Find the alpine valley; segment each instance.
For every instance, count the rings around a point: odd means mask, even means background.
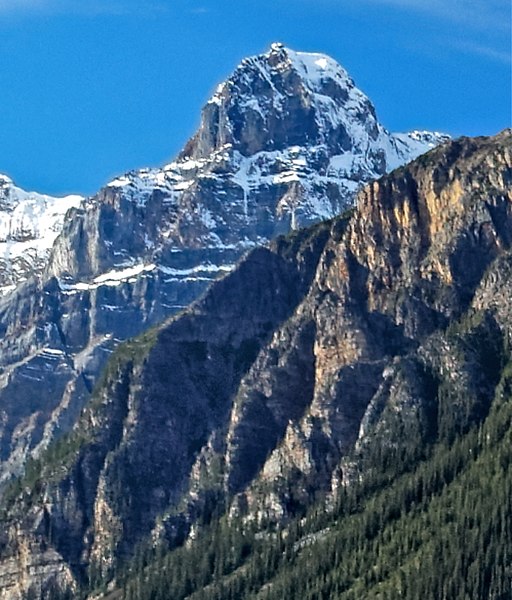
[[[281,599],[508,598],[512,592],[512,366],[511,357],[512,133],[509,129],[494,137],[453,140],[439,133],[390,134],[378,121],[373,106],[340,65],[325,55],[300,53],[274,43],[268,53],[244,60],[203,108],[200,127],[174,162],[160,169],[145,169],[120,176],[90,198],[52,199],[21,191],[7,178],[0,178],[0,243],[4,245],[0,306],[0,598]]]

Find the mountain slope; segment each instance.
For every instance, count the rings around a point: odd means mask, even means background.
[[[305,518],[293,521],[281,531],[256,534],[236,522],[215,521],[185,546],[167,554],[149,553],[133,565],[122,586],[122,597],[128,600],[168,597],[193,600],[282,599],[311,600],[321,598],[343,600],[404,598],[410,600],[429,598],[506,600],[512,592],[512,574],[510,564],[510,533],[512,529],[512,472],[509,467],[512,459],[512,407],[509,364],[504,370],[490,413],[483,424],[456,438],[452,444],[441,444],[403,475],[399,460],[389,464],[384,477],[367,479],[364,485],[354,485],[346,489],[336,505],[327,508],[320,502]]]
[[[51,251],[41,276],[29,280],[0,301],[0,403],[2,414],[0,429],[0,488],[14,475],[21,473],[28,455],[37,456],[51,441],[72,426],[108,358],[119,342],[135,335],[187,306],[216,278],[230,271],[243,253],[287,231],[335,215],[351,204],[358,186],[447,139],[445,135],[421,133],[391,135],[378,123],[373,105],[338,64],[325,55],[298,53],[277,44],[267,53],[244,61],[203,108],[200,128],[175,161],[161,169],[143,169],[117,178],[70,213]]]
[[[512,330],[509,299],[512,231],[512,132],[506,131],[494,138],[459,139],[435,150],[363,189],[354,213],[275,242],[270,248],[256,250],[191,308],[138,341],[118,348],[92,403],[86,408],[73,434],[32,464],[26,479],[11,488],[5,503],[2,577],[3,595],[19,593],[19,580],[38,591],[54,581],[62,588],[88,580],[110,579],[139,543],[176,545],[219,511],[260,527],[287,522],[323,496],[332,504],[342,500],[344,487],[360,480],[381,481],[410,471],[439,444],[449,445],[483,421],[488,415],[510,356],[508,341]]]

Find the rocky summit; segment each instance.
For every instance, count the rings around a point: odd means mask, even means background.
[[[360,186],[446,140],[446,136],[434,133],[389,134],[377,120],[374,107],[341,66],[325,55],[296,52],[275,43],[268,53],[244,60],[226,82],[222,83],[202,111],[200,128],[174,162],[160,169],[141,169],[114,179],[91,198],[55,200],[23,192],[4,177],[0,182],[0,242],[6,245],[0,283],[6,293],[0,299],[0,488],[21,472],[28,456],[36,456],[54,439],[72,427],[108,359],[119,342],[137,334],[189,305],[214,279],[229,272],[246,251],[283,233],[332,217],[351,205]]]
[[[250,524],[282,524],[321,497],[334,503],[341,490],[369,476],[372,465],[400,459],[405,468],[425,454],[426,448],[468,430],[488,415],[506,364],[510,364],[512,233],[512,132],[508,130],[493,138],[464,138],[449,142],[362,189],[355,208],[337,218],[293,233],[255,250],[188,309],[116,350],[96,390],[72,432],[29,464],[25,478],[10,486],[4,497],[0,544],[0,598],[20,598],[31,592],[36,598],[52,590],[75,593],[93,581],[112,581],[118,568],[144,542],[167,547],[195,538],[197,527],[216,511]]]

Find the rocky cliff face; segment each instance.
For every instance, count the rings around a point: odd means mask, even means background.
[[[391,135],[378,123],[372,103],[355,85],[343,68],[325,55],[294,52],[276,43],[268,53],[244,61],[204,107],[200,128],[175,161],[161,169],[143,169],[115,179],[93,197],[76,204],[75,199],[59,203],[59,208],[74,206],[64,221],[63,212],[51,225],[53,239],[61,231],[50,252],[32,271],[41,275],[22,284],[0,301],[0,489],[13,475],[21,473],[27,456],[37,454],[62,432],[69,430],[87,399],[105,363],[119,341],[134,336],[187,306],[217,277],[228,272],[246,251],[292,229],[334,216],[353,202],[354,194],[363,183],[403,163],[446,139],[444,135],[421,133]],[[34,196],[19,205],[24,215],[40,209],[43,200]],[[18,235],[29,235],[20,224]]]
[[[112,578],[115,566],[146,538],[172,544],[183,539],[197,520],[207,518],[214,507],[256,522],[281,521],[323,495],[334,497],[340,487],[365,474],[365,458],[372,453],[385,460],[416,460],[430,443],[449,440],[450,430],[463,431],[485,416],[508,354],[512,323],[509,307],[512,228],[512,132],[506,131],[494,138],[463,139],[448,143],[363,189],[354,212],[251,252],[241,264],[184,313],[116,351],[103,380],[71,435],[49,449],[5,499],[0,587],[5,598],[19,597],[19,581],[36,592],[56,583],[64,589],[94,577]],[[454,427],[440,429],[449,414]]]

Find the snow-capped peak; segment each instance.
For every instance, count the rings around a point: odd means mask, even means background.
[[[187,145],[182,155],[195,159],[205,158],[228,143],[246,157],[262,151],[283,150],[291,146],[324,146],[330,154],[339,154],[351,148],[362,137],[378,138],[378,125],[373,105],[364,93],[357,88],[348,73],[333,59],[325,54],[297,52],[276,42],[266,53],[244,59],[227,80],[219,86],[203,110],[201,126],[197,134]]]
[[[445,140],[446,136],[433,132],[418,131],[392,135],[379,123],[372,103],[356,85],[345,69],[326,54],[296,51],[275,42],[266,53],[244,59],[229,78],[218,86],[213,96],[203,109],[200,128],[175,161],[160,169],[141,169],[116,178],[107,185],[107,193],[121,196],[142,207],[162,200],[163,209],[171,220],[167,227],[163,222],[158,229],[158,240],[152,238],[154,232],[149,233],[141,248],[165,246],[176,236],[174,243],[221,248],[235,248],[261,242],[273,235],[272,231],[282,231],[333,216],[353,201],[358,188],[367,181],[407,162]],[[0,266],[5,274],[0,286],[39,270],[63,225],[65,212],[83,201],[78,195],[59,199],[27,192],[17,187],[8,177],[0,175]],[[101,201],[101,195],[83,204],[86,209]]]
[[[79,206],[83,198],[77,195],[70,195],[63,197],[55,197],[33,192],[28,192],[15,185],[10,177],[0,174],[0,295],[30,276],[39,273],[45,265],[50,250],[56,238],[62,230],[66,213],[70,209]]]
[[[345,69],[326,54],[295,51],[280,43],[274,43],[266,53],[244,59],[227,80],[221,83],[203,109],[200,128],[175,161],[161,169],[146,169],[117,178],[107,185],[143,206],[157,189],[175,215],[180,213],[180,207],[198,197],[205,206],[194,205],[195,216],[187,215],[187,223],[197,217],[203,240],[209,245],[236,244],[234,237],[224,224],[233,218],[226,213],[236,214],[238,232],[249,225],[255,215],[263,215],[262,207],[270,195],[278,203],[268,211],[277,222],[289,220],[292,228],[333,216],[353,201],[357,190],[365,183],[409,161],[448,138],[442,134],[422,131],[393,135],[379,123],[372,103],[356,85]]]

